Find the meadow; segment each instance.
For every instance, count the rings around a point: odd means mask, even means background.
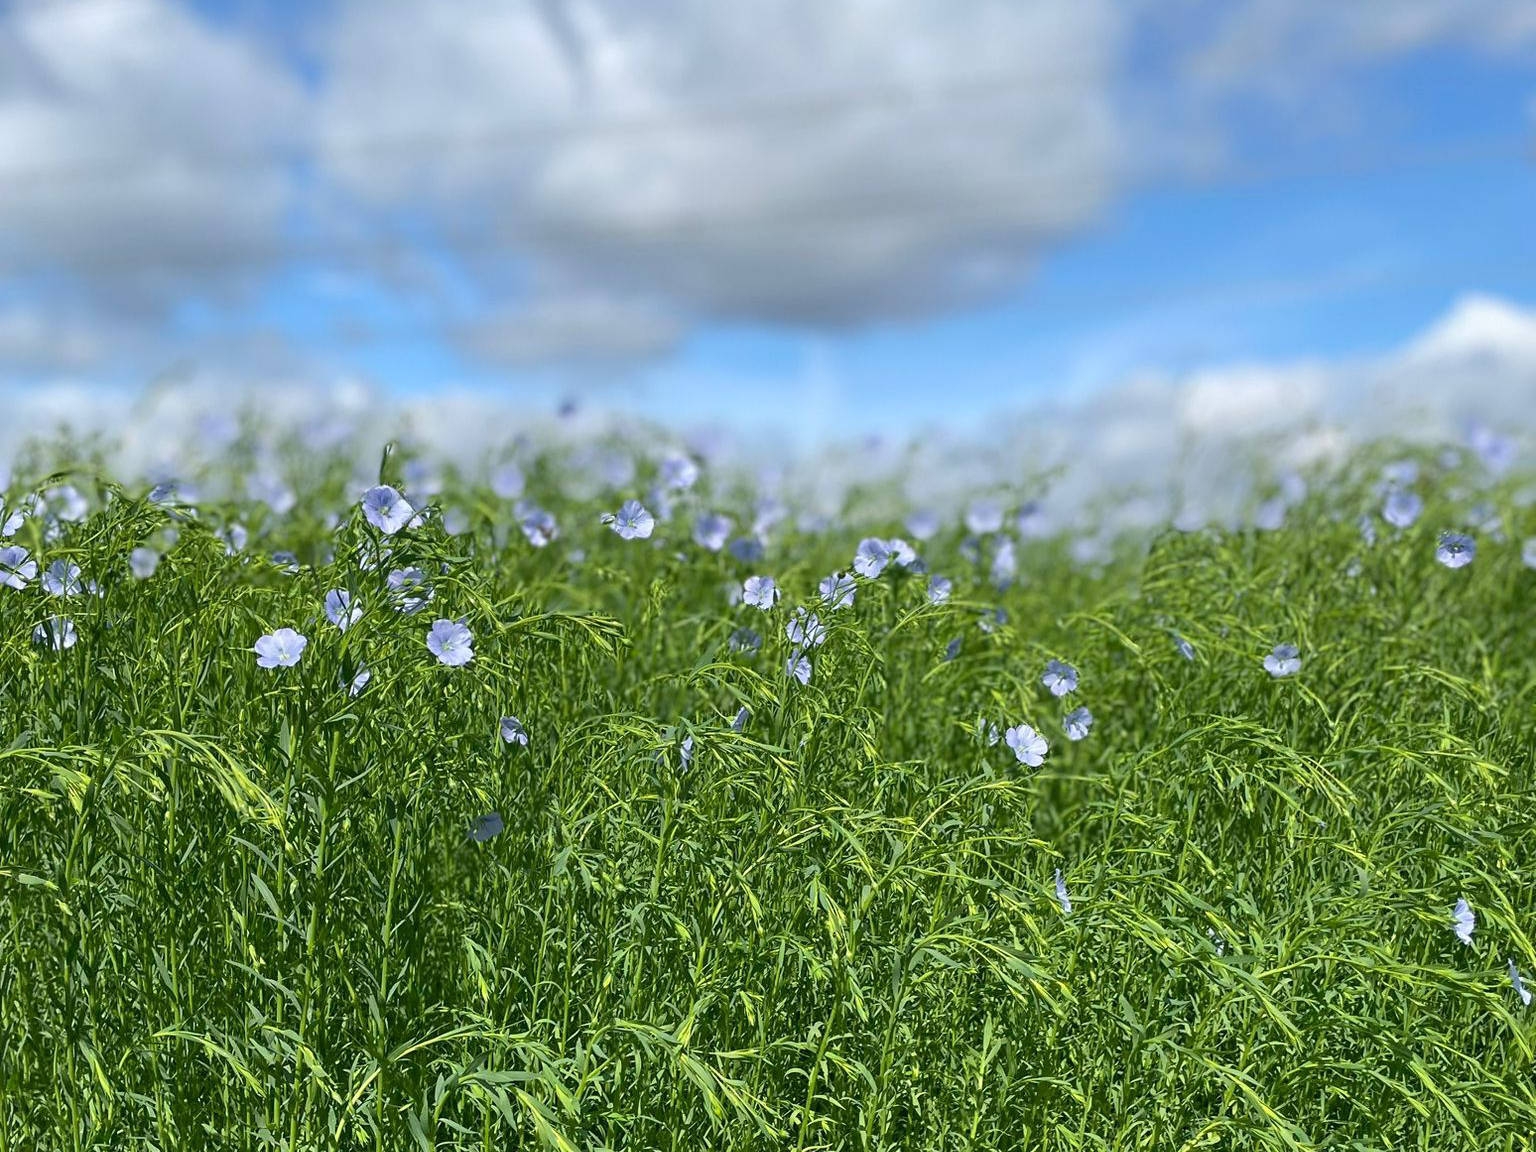
[[[88,461],[18,468],[6,496],[0,582],[0,1149],[1257,1149],[1527,1149],[1536,1126],[1535,1019],[1518,979],[1536,979],[1536,618],[1526,539],[1536,522],[1519,477],[1489,475],[1475,456],[1369,448],[1243,526],[1129,534],[1092,551],[1074,546],[1080,525],[1042,526],[1024,488],[1003,488],[931,517],[881,510],[854,491],[840,515],[813,521],[679,455],[640,458],[626,482],[580,493],[571,460],[524,446],[516,467],[418,468],[397,451],[360,481],[342,454],[229,452],[197,484],[120,483]]]

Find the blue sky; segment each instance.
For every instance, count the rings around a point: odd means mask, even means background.
[[[1535,24],[1512,5],[1405,0],[1341,28],[1325,5],[1232,4],[1217,22],[1200,2],[1153,20],[1139,4],[1043,5],[1044,17],[997,31],[970,8],[892,2],[888,28],[827,23],[824,52],[852,78],[829,105],[783,131],[771,117],[826,85],[795,74],[770,87],[785,61],[690,3],[659,5],[654,28],[595,1],[473,8],[416,29],[409,6],[176,5],[168,0],[123,0],[146,69],[118,68],[120,91],[82,80],[125,39],[104,0],[88,0],[72,25],[53,19],[54,0],[0,10],[26,54],[20,83],[0,84],[0,138],[24,178],[43,174],[37,197],[0,216],[0,380],[28,386],[86,377],[131,386],[187,361],[248,383],[262,374],[362,379],[399,396],[469,386],[550,407],[567,394],[679,421],[766,421],[826,433],[978,420],[999,409],[1080,398],[1142,374],[1178,375],[1223,364],[1365,357],[1402,345],[1472,291],[1536,307]],[[943,96],[903,141],[901,113],[866,130],[891,102],[890,50],[935,43],[938,77],[1021,75],[1019,93]],[[149,176],[158,158],[191,174],[176,196],[158,193]],[[37,107],[59,103],[35,165],[25,153]],[[762,5],[765,30],[804,14],[794,0]],[[156,51],[183,61],[173,83],[151,69]],[[690,127],[696,109],[724,109],[724,124]],[[500,134],[554,124],[531,145]],[[79,240],[104,219],[113,231],[92,247]],[[105,139],[130,141],[133,160],[103,148]],[[786,218],[784,252],[771,239]]]

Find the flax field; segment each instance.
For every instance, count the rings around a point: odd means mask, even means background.
[[[374,451],[364,476],[343,453],[232,450],[178,482],[129,480],[85,449],[21,461],[6,489],[0,576],[0,1150],[859,1149],[1518,1151],[1536,1130],[1536,1016],[1523,982],[1536,979],[1536,547],[1536,508],[1518,471],[1493,476],[1475,457],[1381,445],[1301,484],[1258,489],[1246,521],[1094,538],[1081,520],[1048,520],[1049,488],[1001,484],[947,508],[916,509],[855,486],[832,515],[814,515],[685,455],[615,445],[633,464],[615,485],[560,449],[521,445],[515,457],[426,467],[405,451]]]

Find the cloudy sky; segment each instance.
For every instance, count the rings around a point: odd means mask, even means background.
[[[13,395],[84,395],[185,375],[244,385],[361,382],[412,403],[446,391],[484,391],[546,409],[570,393],[677,421],[771,422],[813,435],[980,420],[999,410],[1135,396],[1210,412],[1261,410],[1273,395],[1333,404],[1390,368],[1425,387],[1424,350],[1513,357],[1488,402],[1535,401],[1536,280],[1536,5],[1515,0],[820,0],[267,0],[0,0],[0,383]]]

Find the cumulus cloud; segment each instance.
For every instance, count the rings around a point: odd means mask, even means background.
[[[743,7],[687,0],[637,6],[610,0],[576,0],[561,6],[570,34],[552,32],[545,5],[380,4],[346,3],[328,41],[330,63],[319,110],[319,157],[329,176],[375,210],[427,208],[471,264],[487,264],[482,227],[525,265],[529,315],[561,330],[597,292],[667,316],[823,325],[907,315],[983,298],[1019,281],[1043,247],[1093,219],[1116,186],[1117,136],[1112,94],[1117,18],[1105,0],[1051,0],[1026,6],[992,0],[958,6],[921,0],[845,5],[789,0]],[[629,322],[612,329],[623,347],[635,339]],[[529,345],[511,340],[514,359]]]

